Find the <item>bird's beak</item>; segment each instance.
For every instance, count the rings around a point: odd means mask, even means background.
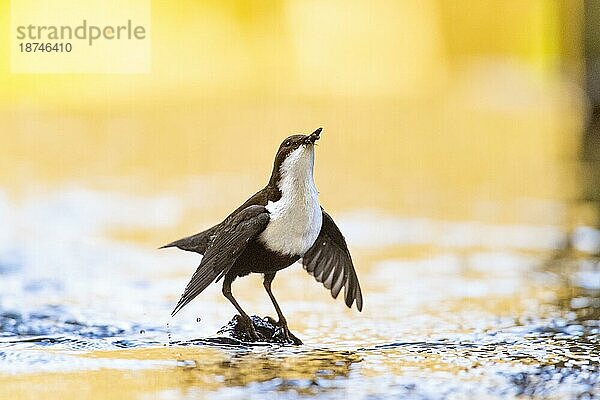
[[[320,134],[323,128],[318,128],[318,129],[313,132],[313,133],[306,137],[305,142],[307,144],[312,144],[316,142],[316,141],[320,139]]]

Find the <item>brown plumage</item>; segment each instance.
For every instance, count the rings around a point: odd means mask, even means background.
[[[304,193],[303,183],[298,185],[294,179],[308,176],[312,186],[312,159],[309,172],[296,174],[295,167],[306,165],[294,160],[305,156],[306,151],[313,151],[313,143],[320,138],[321,128],[309,135],[295,135],[288,138],[282,143],[276,156],[272,174],[268,184],[227,217],[224,221],[200,233],[176,241],[162,247],[173,247],[202,254],[203,258],[172,313],[173,316],[212,283],[223,278],[223,293],[236,308],[242,317],[247,322],[250,336],[256,338],[250,319],[231,294],[231,283],[238,277],[253,273],[264,273],[264,286],[271,299],[278,314],[280,324],[285,336],[289,336],[286,320],[271,291],[271,284],[276,272],[289,266],[301,258],[305,270],[329,290],[335,299],[344,287],[344,300],[349,308],[355,303],[358,310],[362,310],[363,301],[361,289],[345,239],[331,217],[316,203],[306,210],[300,206],[315,201],[315,193]],[[277,232],[266,234],[267,226],[280,218],[286,218],[291,223],[289,238],[276,236]],[[289,226],[284,226],[284,236]]]

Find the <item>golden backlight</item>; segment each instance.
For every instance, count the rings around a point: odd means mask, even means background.
[[[135,185],[159,188],[189,176],[226,173],[248,177],[254,185],[264,181],[280,138],[324,126],[324,139],[318,153],[318,183],[324,199],[335,208],[380,207],[439,216],[468,213],[474,203],[516,197],[553,198],[570,194],[568,182],[562,181],[565,165],[555,161],[574,158],[583,107],[573,78],[577,72],[577,50],[566,44],[577,31],[576,25],[561,25],[567,17],[576,24],[581,11],[570,2],[568,11],[559,2],[543,1],[488,1],[457,4],[441,1],[404,2],[382,1],[367,5],[363,2],[272,1],[249,5],[246,1],[152,3],[152,66],[148,74],[10,74],[6,62],[0,71],[2,112],[1,182],[15,190],[30,182],[77,180],[93,182],[110,177],[134,177]],[[3,1],[1,16],[7,22],[8,3]]]
[[[10,6],[20,0],[0,1],[0,237],[0,326],[26,328],[2,349],[0,364],[0,398],[137,398],[292,398],[324,395],[329,398],[499,398],[512,395],[559,399],[580,392],[576,383],[559,392],[521,389],[568,368],[567,382],[595,375],[577,362],[598,352],[597,336],[589,336],[590,319],[597,323],[598,297],[587,292],[598,277],[597,262],[551,264],[574,226],[593,223],[597,208],[577,202],[582,194],[579,155],[587,107],[584,91],[583,0],[388,0],[150,1],[150,66],[135,73],[11,73]],[[315,176],[321,202],[345,233],[364,290],[365,312],[348,311],[297,265],[279,274],[273,286],[291,327],[308,345],[292,349],[181,346],[181,341],[211,335],[234,314],[215,284],[173,319],[167,318],[200,256],[155,248],[218,222],[267,182],[278,145],[287,135],[310,132],[324,127],[316,151]],[[275,314],[258,278],[236,281],[233,290],[243,307],[259,315]],[[124,58],[96,60],[123,66]],[[600,243],[598,231],[588,227],[586,233]]]

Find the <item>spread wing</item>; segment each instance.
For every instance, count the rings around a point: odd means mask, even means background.
[[[214,281],[225,275],[233,265],[248,243],[259,235],[267,226],[269,219],[269,214],[264,206],[254,205],[233,214],[220,224],[207,248],[202,260],[199,266],[193,275],[184,292],[172,313],[172,317]]]
[[[216,232],[220,225],[220,224],[201,232],[181,239],[160,247],[160,249],[165,248],[172,247],[176,247],[182,250],[194,252],[201,254],[204,254],[208,247]]]
[[[358,311],[361,311],[363,303],[361,289],[345,239],[333,220],[324,210],[322,210],[323,220],[320,233],[314,244],[304,256],[302,261],[304,268],[329,290],[335,299],[344,286],[344,296],[346,305],[350,308],[355,300]]]

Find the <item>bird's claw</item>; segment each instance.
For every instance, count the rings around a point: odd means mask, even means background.
[[[301,345],[303,344],[302,340],[301,340],[294,335],[289,329],[286,322],[285,321],[277,323],[279,326],[284,338],[287,343],[295,345]]]
[[[286,342],[290,343],[294,343],[294,340],[292,340],[291,334],[287,325],[287,323],[285,320],[281,320],[276,323],[276,324],[281,332]]]
[[[259,337],[257,333],[251,318],[247,317],[249,318],[244,318],[244,319],[246,326],[246,332],[248,335],[251,341],[255,342],[259,340]]]

